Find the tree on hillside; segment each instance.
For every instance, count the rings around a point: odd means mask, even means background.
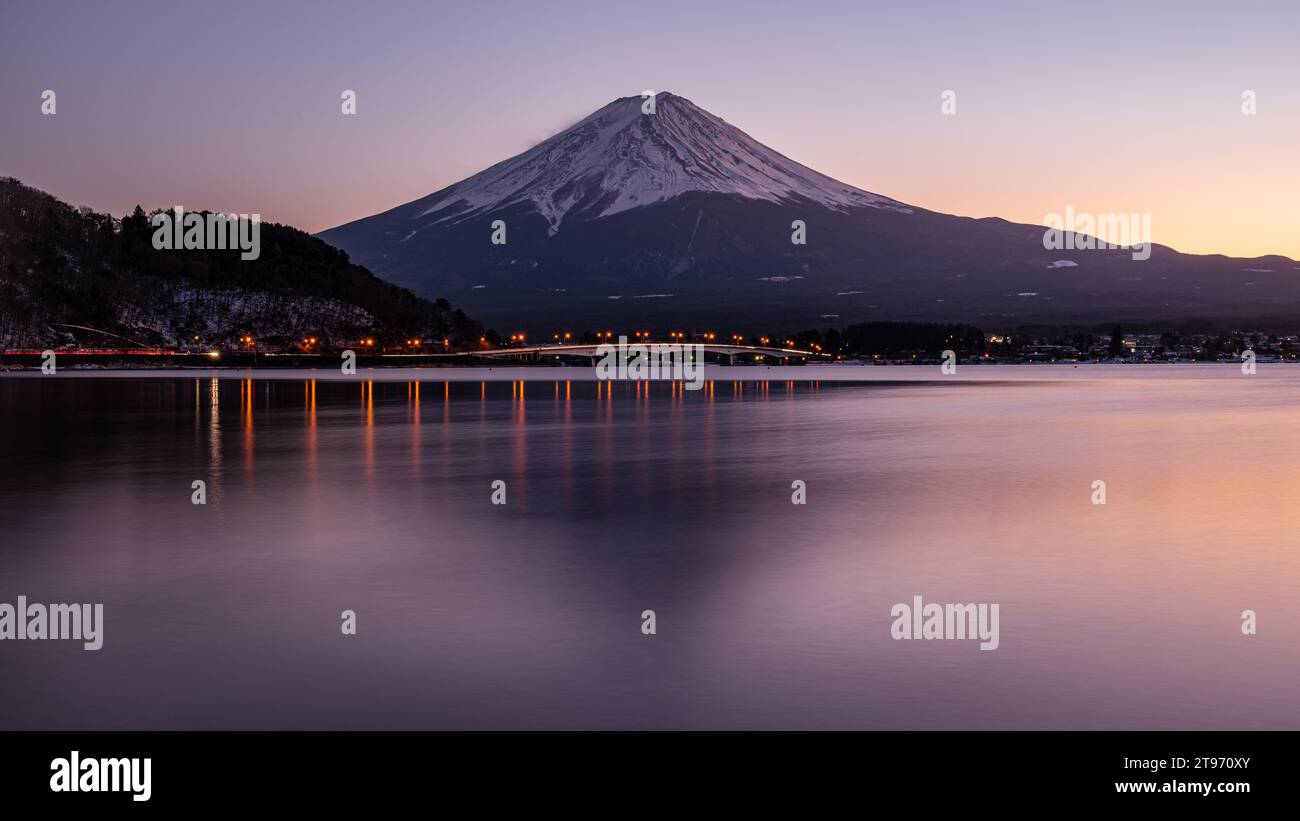
[[[1128,352],[1124,344],[1123,335],[1121,327],[1117,323],[1112,330],[1108,351],[1108,355],[1112,357],[1121,357],[1127,355]]]

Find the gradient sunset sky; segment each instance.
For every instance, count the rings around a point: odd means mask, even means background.
[[[648,89],[678,93],[801,163],[861,188],[933,210],[1039,224],[1048,213],[1151,213],[1153,240],[1187,252],[1300,257],[1300,2],[800,2],[305,2],[13,3],[0,4],[0,175],[12,176],[70,202],[121,215],[136,204],[245,212],[316,232],[421,197],[528,148],[612,100]],[[358,116],[340,114],[342,89],[358,92]],[[939,113],[944,89],[957,93],[957,116]],[[41,92],[57,93],[57,115],[41,115]],[[1257,115],[1241,114],[1243,90],[1256,93]]]

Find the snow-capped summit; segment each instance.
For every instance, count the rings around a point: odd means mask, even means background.
[[[849,186],[808,168],[759,143],[744,132],[677,95],[661,91],[650,112],[647,97],[635,96],[616,99],[566,130],[522,153],[419,201],[422,208],[412,215],[412,231],[440,222],[453,222],[526,202],[547,220],[553,235],[567,216],[575,211],[598,218],[667,200],[688,192],[721,193],[774,202],[808,200],[837,209],[856,207],[907,208],[899,202]]]

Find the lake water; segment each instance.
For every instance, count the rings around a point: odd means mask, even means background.
[[[590,370],[494,371],[491,383],[474,371],[375,372],[345,379],[310,373],[0,376],[0,602],[103,602],[104,649],[89,653],[74,641],[0,641],[0,728],[1300,728],[1300,367],[1262,364],[1253,377],[1232,366],[979,367],[942,379],[937,368],[716,369],[709,376],[769,377],[763,382],[710,381],[703,390],[590,381]],[[919,595],[927,602],[999,604],[999,648],[983,652],[975,641],[894,641],[890,609]],[[356,611],[357,635],[341,635],[341,611]],[[1257,612],[1258,635],[1242,635],[1242,610]],[[191,504],[192,481],[206,481],[207,505]],[[507,504],[492,505],[492,482],[506,482]],[[807,504],[791,504],[793,481],[806,482]],[[655,610],[656,635],[641,634],[644,610]],[[1093,504],[1093,481],[1106,482],[1106,505]]]

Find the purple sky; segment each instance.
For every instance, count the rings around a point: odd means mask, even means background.
[[[859,187],[935,210],[1040,223],[1048,212],[1151,213],[1154,240],[1191,252],[1300,254],[1300,2],[863,2],[819,3],[699,2],[253,2],[74,3],[44,0],[0,6],[0,171],[72,202],[120,214],[137,204],[251,212],[316,231],[420,197],[523,150],[615,98],[651,89],[679,93],[806,165]],[[341,90],[357,90],[358,116],[340,114]],[[957,91],[957,116],[940,115],[940,93]],[[41,91],[57,93],[57,115],[41,115]],[[1241,114],[1241,94],[1256,92],[1257,115]]]

